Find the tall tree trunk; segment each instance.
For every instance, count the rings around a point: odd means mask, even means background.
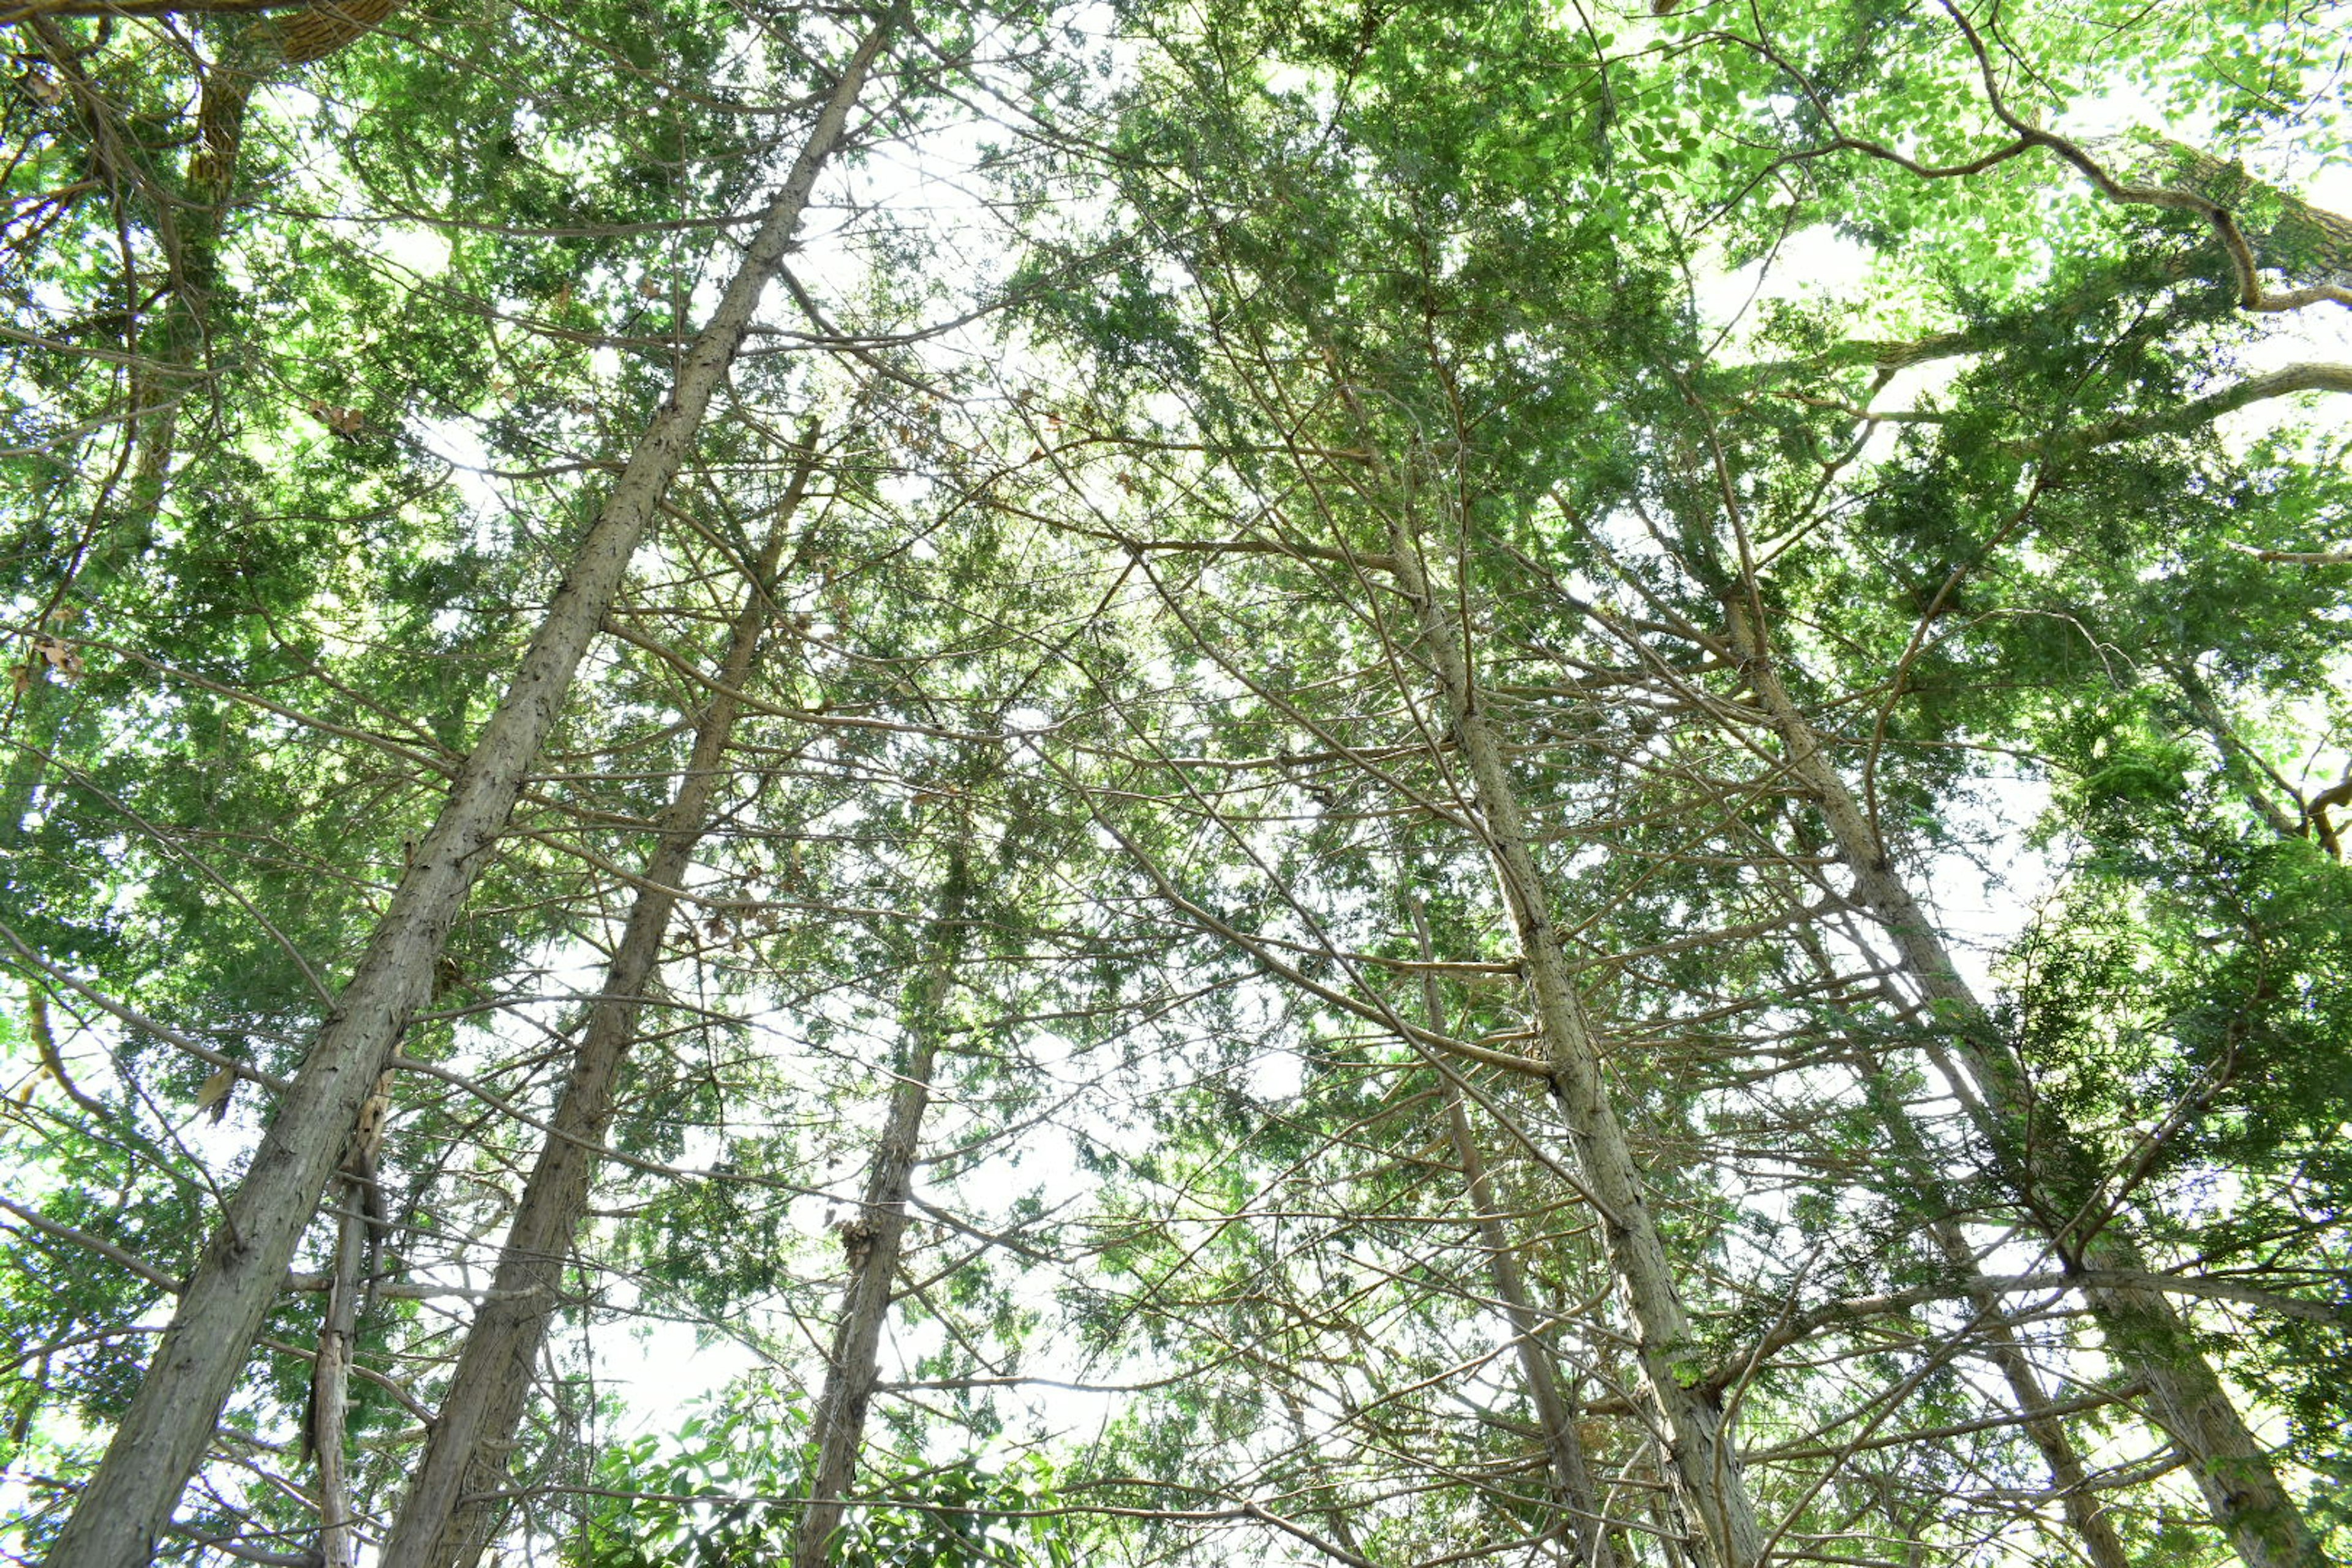
[[[2276,778],[2261,757],[2237,732],[2209,685],[2192,665],[2183,662],[2165,666],[2218,754],[2223,774],[2243,800],[2279,837],[2290,839],[2307,837],[2307,824],[2288,814],[2270,791],[2276,786],[2295,804],[2298,815],[2307,814],[2306,805],[2294,790]]]
[[[1501,746],[1486,721],[1476,680],[1451,616],[1431,588],[1413,538],[1401,517],[1392,515],[1390,529],[1396,584],[1411,606],[1438,680],[1444,716],[1471,778],[1486,845],[1517,932],[1557,1098],[1564,1110],[1575,1154],[1600,1222],[1606,1251],[1635,1327],[1635,1347],[1645,1389],[1664,1422],[1668,1479],[1707,1547],[1713,1568],[1759,1568],[1767,1538],[1748,1491],[1741,1461],[1728,1436],[1718,1395],[1708,1388],[1663,1237],[1648,1205],[1643,1179],[1603,1077],[1597,1037],[1573,981]]]
[[[465,1502],[467,1489],[491,1490],[503,1484],[508,1458],[558,1297],[563,1268],[582,1221],[614,1111],[614,1092],[687,873],[708,827],[740,701],[773,610],[771,582],[816,463],[813,426],[735,622],[712,697],[698,723],[685,772],[658,823],[658,839],[556,1106],[548,1133],[525,1184],[497,1262],[492,1289],[474,1321],[417,1469],[382,1553],[381,1568],[441,1568],[475,1560],[495,1532],[503,1510],[494,1502]]]
[[[947,1004],[965,942],[965,925],[971,893],[968,847],[960,839],[952,844],[939,910],[928,937],[928,960],[907,1010],[908,1053],[898,1071],[858,1215],[841,1228],[849,1272],[812,1434],[817,1455],[793,1545],[793,1568],[821,1568],[827,1562],[854,1473],[876,1378],[879,1339],[892,1302],[922,1121],[928,1106]]]
[[[1579,1434],[1577,1402],[1550,1347],[1542,1312],[1529,1292],[1457,1087],[1449,1081],[1444,1087],[1449,1138],[1471,1194],[1480,1245],[1486,1257],[1490,1279],[1512,1331],[1522,1381],[1543,1432],[1547,1458],[1567,1523],[1577,1568],[1618,1568],[1618,1557],[1608,1532],[1605,1512]]]
[[[1730,645],[1786,751],[1790,773],[1823,813],[1840,858],[1853,879],[1853,896],[1883,926],[1983,1098],[1984,1132],[2009,1168],[2005,1173],[2024,1208],[2066,1265],[2126,1275],[2146,1275],[2147,1262],[2117,1216],[2088,1212],[2100,1184],[2095,1163],[2053,1106],[2036,1100],[2021,1067],[1926,915],[1895,873],[1890,855],[1781,681],[1744,588],[1726,595]],[[2111,1359],[2146,1383],[2154,1420],[2174,1442],[2200,1487],[2214,1523],[2250,1568],[2325,1568],[2330,1561],[2169,1300],[2155,1289],[2098,1284],[2083,1289]]]
[[[2068,1525],[2095,1568],[2134,1568],[2108,1513],[2089,1485],[2088,1473],[2061,1418],[2057,1416],[2023,1342],[2001,1316],[2002,1303],[1995,1291],[1978,1284],[1969,1296],[1984,1321],[1979,1333],[1989,1357],[2009,1387],[2025,1435],[2043,1458]],[[1848,1058],[1909,1185],[1935,1204],[1946,1186],[1931,1153],[1880,1065],[1857,1047]],[[1928,1223],[1928,1232],[1947,1267],[1962,1280],[1981,1280],[1979,1257],[1959,1223],[1948,1213],[1937,1213]],[[1814,950],[1826,973],[1826,954]]]
[[[368,1226],[359,1179],[343,1177],[348,1206],[338,1216],[336,1252],[313,1366],[304,1440],[311,1454],[320,1523],[318,1553],[321,1568],[352,1568],[357,1557],[356,1530],[345,1467],[347,1415],[352,1354],[356,1342]]]
[[[1450,1077],[1443,1084],[1449,1140],[1472,1199],[1477,1237],[1486,1258],[1490,1281],[1512,1331],[1521,1380],[1544,1436],[1546,1453],[1557,1494],[1566,1513],[1578,1568],[1618,1568],[1618,1558],[1606,1529],[1605,1515],[1580,1439],[1571,1384],[1564,1378],[1545,1330],[1544,1317],[1529,1291],[1458,1087]],[[1446,1023],[1434,975],[1423,974],[1423,1015],[1431,1029],[1444,1033]],[[1424,962],[1435,957],[1423,913],[1416,902],[1411,910]]]
[[[893,25],[887,17],[863,41],[846,66],[713,316],[684,354],[669,396],[638,441],[499,703],[396,890],[350,982],[316,1036],[220,1226],[209,1242],[111,1444],[52,1552],[48,1568],[142,1568],[151,1559],[180,1491],[196,1467],[363,1102],[414,1012],[429,996],[432,969],[466,895],[488,861],[515,802],[663,494],[694,447],[704,416],[745,337],[760,298],[793,241],[818,173],[843,139],[849,112]]]
[[[363,1305],[373,1302],[373,1272],[387,1216],[377,1161],[390,1111],[393,1074],[383,1074],[361,1114],[339,1179],[346,1200],[337,1217],[337,1241],[313,1365],[303,1441],[312,1456],[320,1520],[319,1556],[321,1568],[354,1568],[358,1544],[356,1517],[345,1468],[349,1391]]]

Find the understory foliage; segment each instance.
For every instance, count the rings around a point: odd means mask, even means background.
[[[10,680],[0,691],[0,1552],[45,1561],[132,1411],[179,1300],[237,1243],[223,1216],[421,858],[624,473],[646,459],[768,207],[864,39],[882,41],[810,205],[475,880],[428,949],[385,1084],[326,1188],[153,1556],[339,1568],[394,1537],[547,1154],[569,1137],[596,1154],[525,1356],[520,1424],[487,1439],[437,1568],[503,1557],[593,1568],[1060,1563],[2323,1564],[2352,1557],[2352,255],[2342,5],[1951,0],[1367,0],[777,6],[756,0],[186,0],[0,4],[0,543]],[[565,1132],[587,1046],[623,1016],[603,1119]],[[632,911],[659,915],[651,972],[623,982]]]

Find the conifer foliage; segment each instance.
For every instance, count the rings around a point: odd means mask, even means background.
[[[612,1568],[1237,1563],[1681,1568],[2352,1562],[2352,272],[2340,4],[1164,0],[788,6],[754,0],[21,0],[0,4],[0,541],[10,677],[0,699],[0,1550],[26,1563]]]

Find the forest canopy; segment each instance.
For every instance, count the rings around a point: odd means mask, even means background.
[[[2352,7],[2338,0],[994,0],[787,5],[748,0],[0,0],[0,542],[9,677],[0,705],[0,1552],[55,1568],[1183,1564],[2315,1568],[2352,1561]]]

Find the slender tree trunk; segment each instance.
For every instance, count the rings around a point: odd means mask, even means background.
[[[1327,1497],[1318,1511],[1333,1540],[1344,1552],[1356,1559],[1364,1558],[1363,1546],[1349,1522],[1349,1506],[1332,1495],[1333,1489],[1328,1485],[1299,1489],[1292,1495],[1301,1495],[1309,1489]],[[1294,1386],[1285,1384],[1277,1392],[1289,1419],[1295,1451],[1303,1457],[1312,1453],[1316,1447],[1304,1407]]]
[[[1540,1426],[1557,1493],[1569,1516],[1570,1533],[1579,1568],[1619,1568],[1604,1521],[1605,1515],[1579,1434],[1572,1385],[1564,1378],[1545,1330],[1544,1317],[1528,1289],[1457,1085],[1449,1078],[1443,1084],[1449,1139],[1473,1202],[1475,1229],[1487,1259],[1489,1278],[1513,1332],[1521,1379]],[[1423,974],[1423,1012],[1430,1027],[1443,1033],[1447,1026],[1434,976]],[[1424,961],[1434,958],[1425,919],[1417,903],[1411,910]]]
[[[2070,1530],[2095,1568],[2134,1568],[2102,1500],[2089,1487],[2088,1474],[2061,1419],[2051,1412],[2052,1404],[2023,1342],[2000,1315],[2003,1309],[1999,1296],[1987,1288],[1972,1289],[1971,1300],[1985,1321],[1980,1334],[1987,1354],[2006,1383],[2021,1418],[2021,1428],[2045,1462]],[[1945,1186],[1929,1150],[1877,1064],[1857,1050],[1848,1058],[1912,1188],[1934,1199]],[[1945,1213],[1929,1221],[1929,1234],[1948,1268],[1962,1280],[1981,1279],[1979,1258],[1959,1223]]]
[[[1675,1513],[1674,1495],[1665,1489],[1648,1489],[1648,1504],[1654,1537],[1659,1542],[1665,1568],[1687,1568],[1688,1560],[1682,1547],[1690,1538]],[[1664,1481],[1656,1464],[1648,1467],[1654,1480]]]
[[[1854,880],[1853,896],[1883,926],[1981,1093],[1984,1126],[2024,1207],[2066,1264],[2124,1274],[2147,1274],[2148,1266],[2117,1215],[2088,1213],[2099,1184],[2093,1162],[2053,1107],[2037,1101],[2021,1067],[1928,919],[1895,872],[1888,851],[1784,687],[1742,592],[1726,595],[1731,646],[1787,752],[1791,773],[1822,809],[1841,859]],[[2169,1300],[2156,1289],[2103,1285],[2083,1290],[2112,1360],[2147,1383],[2152,1416],[2177,1446],[2206,1500],[2211,1520],[2250,1568],[2323,1568],[2330,1562],[2257,1440]]]
[[[491,1292],[475,1319],[413,1481],[381,1555],[381,1568],[440,1568],[474,1560],[495,1533],[502,1510],[495,1502],[465,1503],[467,1489],[494,1490],[502,1480],[549,1323],[556,1309],[563,1268],[583,1219],[614,1111],[614,1096],[684,879],[708,826],[740,704],[733,694],[747,683],[772,609],[770,584],[816,462],[813,428],[735,622],[712,698],[698,721],[686,769],[659,822],[657,842],[556,1106],[549,1132],[520,1196],[497,1263]]]
[[[1522,1380],[1545,1436],[1546,1453],[1561,1503],[1567,1513],[1575,1562],[1581,1568],[1618,1568],[1618,1559],[1608,1534],[1604,1511],[1577,1427],[1578,1412],[1573,1394],[1550,1349],[1543,1318],[1528,1288],[1457,1088],[1449,1082],[1444,1090],[1450,1139],[1472,1197],[1480,1245],[1486,1256],[1490,1279],[1511,1328]]]
[[[2185,663],[2167,667],[2198,721],[2206,731],[2220,758],[2223,773],[2249,806],[2281,838],[2300,838],[2307,836],[2305,824],[2286,812],[2265,786],[2273,781],[2262,776],[2267,770],[2259,756],[2240,738],[2209,686],[2194,668]],[[2290,788],[2284,791],[2302,813],[2304,804]]]
[[[1412,607],[1439,681],[1444,714],[1472,780],[1484,837],[1517,935],[1558,1100],[1564,1110],[1580,1168],[1601,1223],[1605,1248],[1633,1321],[1643,1382],[1664,1423],[1668,1479],[1707,1546],[1714,1568],[1759,1568],[1767,1538],[1748,1491],[1741,1460],[1728,1436],[1718,1395],[1708,1390],[1663,1237],[1648,1205],[1642,1176],[1603,1077],[1597,1037],[1573,982],[1501,747],[1486,721],[1476,682],[1452,618],[1433,594],[1402,518],[1391,518],[1391,535],[1397,585]]]
[[[878,1344],[893,1299],[922,1120],[928,1106],[945,1013],[961,952],[971,889],[967,847],[960,840],[952,846],[940,907],[928,939],[929,957],[908,1009],[908,1049],[892,1090],[889,1108],[857,1216],[841,1228],[849,1273],[812,1435],[817,1458],[806,1489],[810,1499],[794,1536],[793,1568],[822,1568],[828,1559],[855,1469],[877,1370]]]
[[[312,1370],[306,1441],[311,1451],[320,1521],[318,1551],[321,1568],[352,1568],[356,1562],[357,1542],[345,1461],[349,1390],[367,1243],[367,1226],[360,1182],[345,1177],[348,1206],[339,1216],[335,1258]]]
[[[886,18],[866,37],[846,67],[712,318],[684,354],[670,395],[640,438],[501,700],[396,890],[350,982],[323,1024],[179,1303],[140,1388],[49,1559],[49,1568],[142,1568],[151,1559],[180,1491],[196,1467],[362,1106],[415,1010],[429,997],[432,969],[466,895],[488,861],[520,790],[664,492],[692,449],[704,416],[794,235],[819,171],[843,138],[848,114],[891,28]]]
[[[390,1112],[394,1074],[382,1074],[358,1121],[339,1180],[346,1200],[337,1217],[337,1239],[313,1366],[303,1441],[312,1456],[320,1520],[319,1555],[321,1568],[354,1568],[358,1546],[356,1515],[346,1469],[349,1393],[361,1321],[373,1299],[373,1271],[387,1215],[377,1161]]]

